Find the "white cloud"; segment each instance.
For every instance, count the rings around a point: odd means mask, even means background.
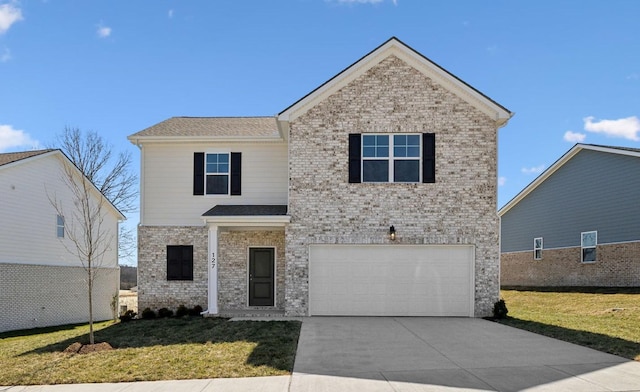
[[[564,140],[568,142],[581,143],[585,140],[586,136],[586,134],[579,133],[570,131],[566,131],[564,135]]]
[[[539,166],[527,168],[526,167],[521,169],[522,173],[527,174],[539,174],[543,172],[545,168],[545,165],[539,165]]]
[[[594,121],[594,117],[591,116],[584,118],[584,130],[596,133],[602,133],[609,137],[618,137],[640,142],[640,137],[638,134],[640,131],[640,119],[635,116],[613,120],[606,120]]]
[[[31,138],[29,134],[21,130],[14,129],[11,125],[0,125],[0,153],[9,149],[18,148],[30,149],[39,148],[40,144],[37,140]]]
[[[104,26],[101,24],[97,26],[97,35],[101,38],[105,38],[110,36],[112,32],[112,30],[111,28],[107,26]]]
[[[501,177],[498,178],[498,186],[504,186],[507,180],[506,177],[501,176]]]
[[[168,16],[169,18],[173,18],[174,14],[174,10],[172,9],[171,8],[168,12]]]
[[[10,60],[12,58],[10,50],[8,48],[4,48],[4,49],[0,54],[0,62],[6,62]]]
[[[0,4],[0,34],[4,33],[16,22],[23,20],[21,9],[15,6],[15,3],[7,3],[5,4]]]

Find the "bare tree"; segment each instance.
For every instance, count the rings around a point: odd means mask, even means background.
[[[78,128],[66,128],[57,140],[61,149],[76,167],[66,164],[61,178],[73,196],[73,205],[66,211],[60,200],[54,195],[49,195],[49,199],[59,215],[65,217],[65,234],[69,241],[62,241],[68,251],[79,258],[87,275],[87,283],[89,307],[90,344],[94,344],[93,323],[93,290],[96,276],[103,262],[104,257],[117,234],[104,225],[107,204],[105,198],[123,213],[134,211],[137,177],[130,172],[131,154],[120,152],[114,161],[111,146],[107,145],[99,134],[92,131],[82,133]],[[120,236],[125,240],[119,243],[119,253],[131,254],[134,245],[130,231],[120,228]]]

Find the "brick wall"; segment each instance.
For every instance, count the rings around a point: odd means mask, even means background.
[[[248,269],[249,247],[276,247],[276,309],[284,310],[284,286],[285,266],[284,243],[284,231],[220,231],[219,236],[219,242],[218,246],[219,256],[218,279],[218,302],[220,311],[231,310],[253,309],[248,306]]]
[[[507,253],[501,254],[501,285],[506,286],[597,286],[620,287],[640,287],[640,242],[605,245],[598,245],[596,251],[596,263],[581,263],[581,247],[560,249],[544,250],[542,260],[533,260],[533,251]]]
[[[290,178],[289,210],[291,221],[286,230],[286,312],[290,315],[306,315],[308,310],[308,250],[310,244],[343,243],[387,243],[388,226],[394,225],[398,234],[397,244],[476,244],[475,272],[475,316],[488,315],[499,296],[499,277],[498,218],[496,212],[496,172],[497,134],[494,121],[398,58],[391,56],[290,123]],[[428,132],[436,134],[436,184],[348,184],[348,133],[393,133],[419,133]]]
[[[190,307],[200,305],[206,310],[208,303],[207,299],[208,287],[207,255],[208,251],[208,228],[204,227],[178,226],[138,226],[138,308],[141,313],[146,307],[156,310],[165,307],[175,311],[179,305]],[[193,281],[167,281],[167,258],[166,249],[167,245],[193,245]]]
[[[15,330],[57,325],[88,322],[88,291],[85,268],[78,267],[34,265],[1,263],[0,268],[0,302],[2,313],[0,320],[0,331]],[[107,320],[113,318],[111,303],[119,288],[119,268],[99,268],[94,283],[93,301],[94,321]]]

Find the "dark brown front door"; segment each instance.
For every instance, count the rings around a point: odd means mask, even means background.
[[[274,306],[274,248],[250,248],[249,263],[249,306]]]

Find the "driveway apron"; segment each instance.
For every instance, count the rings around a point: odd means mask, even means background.
[[[304,318],[290,387],[290,391],[435,391],[439,390],[536,391],[621,391],[640,390],[640,363],[485,320],[472,318],[384,317],[314,317]]]

